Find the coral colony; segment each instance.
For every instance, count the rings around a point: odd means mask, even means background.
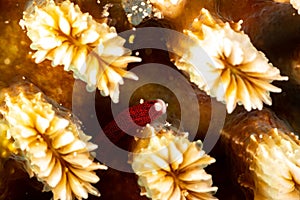
[[[255,126],[264,120],[252,121],[255,125],[249,128],[250,132],[245,129],[225,129],[230,125],[235,126],[242,115],[235,115],[225,123],[225,127],[221,132],[221,136],[230,144],[238,145],[242,152],[249,156],[245,162],[246,169],[251,181],[247,186],[255,200],[283,200],[300,198],[300,141],[293,133],[282,130],[278,119],[267,114],[263,105],[272,105],[271,93],[281,93],[281,89],[271,83],[275,81],[287,81],[289,77],[281,75],[280,70],[271,64],[266,55],[255,47],[247,34],[242,31],[242,21],[233,22],[222,19],[205,8],[201,8],[195,18],[186,26],[178,26],[177,30],[192,40],[188,42],[174,38],[166,42],[170,52],[170,61],[200,90],[226,105],[228,115],[239,109],[247,113],[265,111],[267,122],[272,124],[266,128]],[[89,195],[100,196],[99,188],[93,185],[100,180],[95,170],[105,170],[109,168],[95,159],[95,151],[101,144],[92,144],[90,136],[81,129],[81,125],[72,112],[62,108],[31,83],[16,83],[0,91],[0,157],[2,163],[12,158],[22,163],[26,172],[44,185],[43,191],[52,191],[54,200],[88,199]],[[97,90],[104,96],[109,96],[113,103],[119,103],[120,85],[124,84],[124,78],[138,80],[136,74],[127,70],[128,63],[143,61],[140,57],[131,55],[131,50],[124,47],[126,40],[118,35],[116,28],[109,25],[109,14],[102,15],[106,18],[95,19],[88,13],[83,13],[78,5],[70,1],[43,0],[34,2],[25,10],[19,24],[31,41],[30,48],[35,52],[31,55],[36,65],[49,60],[52,67],[60,67],[85,83],[89,92]],[[153,100],[129,109],[133,121],[144,127],[140,130],[130,130],[144,136],[141,138],[135,137],[128,161],[137,177],[137,185],[140,189],[140,195],[154,200],[208,200],[217,199],[218,185],[213,184],[213,174],[206,173],[205,168],[218,161],[205,153],[201,140],[192,141],[188,138],[189,133],[178,130],[171,125],[162,123],[152,124],[147,112],[155,105],[155,119],[166,113],[167,105],[163,100]],[[137,26],[145,20],[177,19],[183,13],[188,1],[182,0],[121,0],[120,5],[127,17],[131,27]],[[116,142],[126,133],[116,129],[117,124],[113,121],[107,127],[106,134]],[[209,57],[209,62],[202,62],[198,55],[199,46]],[[289,1],[277,1],[277,3],[291,4],[294,8],[299,10],[300,2],[295,0]],[[245,156],[239,154],[233,158],[244,162]],[[239,184],[246,187],[244,182],[240,180]],[[104,9],[108,14],[110,9]]]

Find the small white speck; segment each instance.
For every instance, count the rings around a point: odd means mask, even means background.
[[[144,99],[140,99],[139,103],[142,104],[144,103]]]
[[[165,125],[166,127],[170,127],[172,125],[168,122],[166,122]]]
[[[135,52],[135,55],[138,56],[139,56],[139,52]]]
[[[5,65],[9,65],[11,62],[12,61],[8,58],[6,58],[5,60],[4,58],[4,63]]]
[[[139,7],[136,5],[131,8],[132,10],[133,11],[134,11]]]
[[[163,108],[161,103],[156,103],[155,102],[154,107],[156,111],[161,111],[162,109]]]
[[[8,23],[11,21],[7,20],[3,22],[6,24],[10,24]]]

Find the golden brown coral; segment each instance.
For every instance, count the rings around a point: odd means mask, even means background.
[[[5,159],[9,158],[12,154],[18,154],[18,151],[14,144],[14,142],[10,135],[9,135],[8,131],[9,127],[8,123],[4,119],[0,119],[0,159]]]
[[[100,181],[94,170],[101,169],[106,169],[106,166],[93,162],[93,158],[89,152],[97,148],[97,145],[88,142],[92,137],[85,135],[79,127],[67,115],[59,115],[56,109],[45,98],[41,92],[33,93],[28,92],[24,86],[17,86],[3,91],[4,96],[4,104],[1,109],[4,118],[8,121],[9,127],[8,131],[14,140],[16,145],[24,155],[25,160],[28,162],[26,169],[31,176],[34,175],[45,185],[44,190],[52,190],[54,199],[73,199],[74,196],[78,199],[87,198],[89,193],[99,196],[99,191],[90,184]],[[58,111],[62,114],[64,112]]]
[[[155,131],[154,127],[147,125],[143,132],[143,136],[153,136],[149,139],[139,141],[143,144],[135,149],[136,153],[133,154],[132,167],[135,172],[139,177],[138,183],[142,188],[141,194],[155,200],[167,199],[174,200],[182,200],[186,199],[190,200],[195,199],[217,199],[212,195],[217,191],[217,187],[212,187],[212,177],[205,172],[204,168],[216,160],[206,154],[202,149],[202,141],[190,142],[187,138],[187,133],[176,133],[170,130],[163,129],[158,132]]]

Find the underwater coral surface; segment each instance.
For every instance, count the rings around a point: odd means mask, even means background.
[[[123,0],[0,0],[0,186],[0,200],[71,200],[75,199],[132,200],[210,200],[214,199],[227,200],[300,200],[300,56],[300,1],[296,0]]]

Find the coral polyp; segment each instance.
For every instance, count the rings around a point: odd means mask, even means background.
[[[249,145],[247,150],[252,157],[252,162],[250,166],[250,170],[253,175],[255,187],[254,192],[254,200],[285,199],[295,200],[299,199],[300,193],[299,186],[300,188],[300,165],[299,160],[300,156],[299,152],[300,148],[300,140],[291,133],[285,133],[282,131],[275,128],[269,131],[269,133],[261,135],[261,138],[256,135],[251,135]]]
[[[298,0],[290,0],[290,2],[294,8],[298,11],[298,14],[300,14],[300,1]]]
[[[247,112],[241,109],[242,112],[230,116],[225,124],[221,134],[222,146],[232,159],[232,173],[231,175],[244,190],[247,198],[257,200],[283,200],[285,199],[298,200],[300,195],[300,167],[299,158],[300,142],[299,137],[289,130],[289,126],[278,118],[274,113],[266,108],[261,111],[257,111]]]
[[[54,200],[61,199],[72,200],[75,196],[77,199],[88,198],[88,193],[99,196],[100,194],[97,189],[90,184],[99,182],[99,178],[94,171],[98,169],[107,169],[107,167],[98,163],[93,161],[94,159],[90,152],[98,147],[88,141],[92,138],[84,134],[72,118],[68,118],[69,114],[64,114],[61,110],[58,112],[53,105],[49,103],[41,92],[34,93],[28,92],[28,86],[20,86],[11,87],[6,91],[1,91],[4,97],[4,101],[0,111],[9,125],[8,131],[14,141],[15,146],[22,152],[22,157],[27,161],[26,170],[32,176],[36,176],[44,185],[44,191],[52,191]]]
[[[179,16],[184,10],[184,7],[186,3],[186,0],[150,0],[151,4],[153,4],[154,8],[161,13],[162,16],[168,18],[175,18]]]
[[[178,53],[179,57],[175,58],[175,65],[180,69],[188,73],[192,82],[194,82],[201,89],[211,96],[217,98],[217,100],[225,103],[227,108],[228,113],[232,113],[238,103],[243,105],[246,110],[257,109],[261,110],[264,103],[271,106],[272,102],[269,92],[281,92],[281,89],[271,84],[275,80],[279,81],[288,80],[288,77],[280,75],[280,71],[270,63],[264,54],[256,49],[251,42],[248,36],[240,30],[240,23],[234,24],[224,23],[216,24],[212,23],[212,17],[205,12],[201,12],[200,19],[195,19],[192,25],[192,30],[183,30],[194,42],[195,48],[186,43],[181,47],[172,47],[175,49],[180,49]],[[210,58],[210,61],[205,60],[197,55],[199,48],[204,50]]]
[[[103,18],[101,23],[96,22],[89,13],[82,13],[79,7],[67,0],[57,4],[52,0],[50,0],[45,3],[40,5],[32,5],[35,7],[24,11],[23,18],[20,22],[21,27],[27,30],[27,35],[32,41],[30,48],[37,51],[32,55],[37,64],[47,59],[52,61],[52,66],[63,65],[66,71],[73,71],[74,77],[85,81],[89,90],[94,90],[97,88],[102,91],[103,95],[111,97],[114,102],[118,102],[119,90],[119,84],[123,84],[123,77],[136,80],[137,78],[133,73],[126,71],[127,64],[131,62],[138,62],[142,60],[138,57],[130,56],[131,52],[129,49],[123,47],[125,40],[118,35],[114,27],[109,27]]]
[[[149,136],[149,139],[141,139],[140,144],[135,149],[132,161],[132,168],[139,177],[138,182],[142,189],[141,194],[146,196],[154,200],[168,199],[177,200],[185,199],[189,200],[196,199],[201,199],[206,200],[217,199],[212,195],[217,191],[217,187],[212,187],[212,176],[205,172],[204,168],[210,164],[214,163],[215,159],[205,154],[205,153],[202,149],[202,141],[190,142],[187,138],[187,133],[177,133],[173,131],[164,129],[156,131],[154,127],[147,125],[143,132],[142,132],[144,136]]]

